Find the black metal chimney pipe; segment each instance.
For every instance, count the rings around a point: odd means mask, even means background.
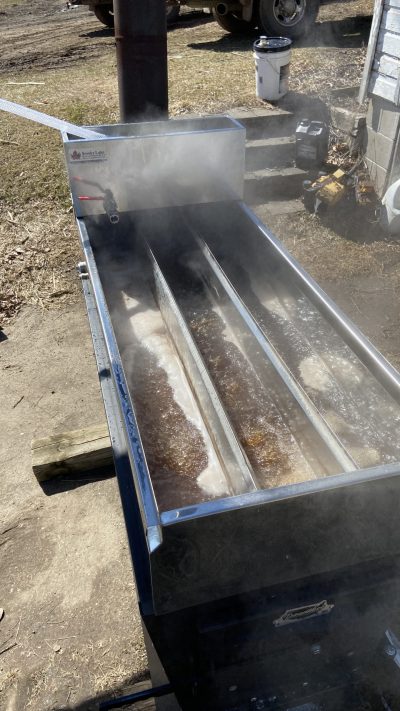
[[[114,15],[120,111],[121,121],[125,123],[131,121],[166,117],[168,113],[167,41],[166,16],[165,0],[114,0]]]

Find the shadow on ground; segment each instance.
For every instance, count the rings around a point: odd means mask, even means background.
[[[114,30],[110,28],[105,27],[101,27],[98,29],[78,34],[80,38],[88,38],[93,39],[93,38],[97,39],[101,38],[114,37]]]
[[[371,21],[371,16],[358,16],[337,21],[328,21],[316,23],[312,31],[304,38],[295,42],[294,47],[333,47],[354,48],[361,47],[368,43]],[[252,42],[261,33],[256,30],[248,35],[238,36],[225,34],[215,40],[187,44],[192,49],[209,50],[217,52],[248,51],[252,46]]]
[[[350,198],[342,201],[336,206],[321,216],[316,217],[316,220],[320,220],[321,224],[339,236],[347,240],[362,244],[370,244],[384,241],[388,237],[380,226],[378,217],[373,206],[367,208],[356,205],[353,200]]]
[[[151,687],[151,683],[148,672],[136,675],[122,686],[118,686],[110,689],[94,697],[89,698],[75,705],[67,703],[68,704],[58,707],[51,707],[51,711],[98,711],[101,703],[127,695],[135,693],[138,689],[135,685],[140,685],[140,690]],[[134,711],[141,707],[136,704],[128,704],[118,708]]]
[[[354,48],[361,47],[368,44],[370,30],[371,26],[372,16],[356,16],[337,21],[331,21],[317,22],[311,32],[310,32],[295,44],[299,47],[333,47]]]
[[[170,33],[183,27],[185,28],[189,28],[210,23],[214,21],[213,15],[209,13],[205,13],[202,11],[194,11],[179,15],[178,19],[174,22],[169,24],[167,28],[169,34]]]
[[[324,121],[330,124],[330,108],[327,103],[318,97],[294,91],[289,91],[279,102],[279,108],[293,113],[296,117],[299,120],[304,117],[312,116],[313,120]]]
[[[207,14],[201,11],[193,11],[195,12],[190,12],[179,15],[178,19],[168,25],[167,30],[170,33],[183,27],[188,28],[194,27],[212,22],[214,19],[211,14]],[[114,37],[114,29],[103,26],[100,25],[99,29],[89,31],[78,35],[82,38],[96,39],[110,37]]]
[[[59,494],[63,492],[73,490],[94,482],[113,477],[115,476],[115,471],[113,466],[108,466],[85,472],[81,472],[77,474],[65,474],[47,481],[40,482],[40,485],[45,495],[50,496]]]

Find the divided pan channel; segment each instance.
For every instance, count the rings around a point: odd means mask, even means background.
[[[106,338],[119,356],[126,394],[125,402],[136,423],[138,436],[131,448],[132,468],[141,509],[143,526],[153,543],[149,547],[153,600],[157,612],[176,609],[236,590],[245,590],[301,575],[314,573],[396,551],[400,543],[391,511],[397,498],[399,446],[395,435],[400,414],[396,388],[388,392],[393,374],[388,364],[356,331],[351,330],[365,349],[365,359],[381,363],[380,382],[342,338],[342,314],[338,311],[337,331],[317,304],[318,288],[310,301],[307,291],[313,280],[302,281],[261,227],[239,202],[228,206],[211,205],[124,214],[119,224],[110,228],[105,217],[79,220],[87,264],[107,329]],[[253,406],[253,395],[260,395],[261,411],[254,419],[254,437],[240,430],[240,407],[236,413],[221,380],[222,371],[209,361],[217,344],[229,347],[223,356],[234,359],[234,373],[250,378],[248,403]],[[273,456],[262,473],[256,456],[266,403],[286,449],[290,434],[298,463],[295,478],[279,465],[274,475]],[[306,358],[319,357],[332,376],[331,401],[328,393],[311,387],[292,357],[304,353]],[[321,416],[334,445],[313,426],[314,421],[269,358],[259,332],[309,402],[314,416]],[[360,421],[350,422],[347,433],[325,409],[343,401],[337,396],[342,384],[341,399],[359,398]],[[347,358],[350,364],[344,380],[337,368],[329,369],[314,330],[315,321],[332,349],[337,347],[342,367]],[[380,410],[379,419],[371,415],[381,448],[363,439],[371,408]],[[200,304],[208,304],[213,329],[202,339]],[[217,485],[214,491],[205,474],[210,461],[215,468]],[[258,279],[262,270],[271,293],[260,294]],[[286,338],[296,337],[297,350],[288,352]],[[170,464],[178,456],[177,472],[165,465],[164,455]],[[256,337],[246,318],[250,313],[257,326]],[[187,389],[182,402],[172,387]],[[364,468],[363,456],[373,458],[373,466]],[[263,304],[263,313],[255,308],[256,293]],[[253,270],[253,288],[247,289],[249,274]],[[186,473],[190,485],[181,497]],[[230,288],[235,292],[241,307],[231,299]],[[299,307],[304,318],[296,327]],[[354,387],[348,388],[350,376],[355,378]],[[349,456],[347,471],[341,458]],[[267,319],[268,304],[273,318]],[[237,404],[244,402],[238,391]],[[252,575],[244,574],[250,564]]]

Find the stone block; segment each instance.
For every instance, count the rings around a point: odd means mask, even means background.
[[[381,167],[386,170],[390,169],[392,163],[395,145],[393,141],[382,134],[376,132],[370,128],[367,128],[367,138],[366,157],[368,158]]]
[[[385,192],[387,180],[387,171],[383,168],[375,163],[371,159],[367,158],[365,160],[371,179],[374,184],[377,195],[381,198]]]
[[[400,122],[400,109],[392,104],[378,97],[374,97],[369,100],[367,115],[367,126],[391,140],[395,140],[399,132]]]

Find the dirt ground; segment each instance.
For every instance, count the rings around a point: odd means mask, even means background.
[[[74,484],[61,480],[43,490],[35,481],[31,468],[30,442],[33,437],[103,421],[103,413],[88,330],[82,304],[78,303],[55,312],[27,306],[7,331],[8,339],[1,343],[1,390],[2,394],[0,459],[2,464],[2,494],[0,539],[1,561],[0,600],[5,613],[0,625],[0,707],[7,710],[80,708],[77,702],[132,679],[142,678],[146,669],[146,658],[142,641],[124,526],[115,478],[78,480]]]
[[[0,384],[0,459],[2,466],[2,490],[0,516],[0,606],[5,612],[0,622],[0,709],[42,711],[93,708],[95,698],[107,696],[148,675],[119,497],[115,478],[83,480],[73,484],[62,480],[42,490],[31,473],[30,439],[103,421],[104,416],[84,306],[75,269],[79,251],[64,172],[60,139],[49,130],[7,116],[0,116],[1,179],[0,184]],[[116,122],[118,115],[113,36],[84,8],[67,11],[60,0],[13,1],[0,0],[0,25],[2,41],[0,64],[1,96],[80,123]],[[395,365],[400,366],[398,291],[400,271],[400,245],[386,240],[377,227],[361,219],[320,221],[306,214],[273,217],[265,206],[257,210],[304,265]],[[234,106],[255,106],[250,39],[231,39],[206,16],[189,12],[169,33],[170,102],[173,115],[194,111],[221,111]],[[291,90],[324,98],[332,88],[359,83],[367,44],[372,2],[334,2],[323,5],[315,33],[294,50]]]
[[[35,0],[34,6],[29,0],[0,0],[0,19],[2,28],[3,46],[0,62],[0,71],[13,72],[26,70],[63,68],[80,61],[101,57],[114,48],[113,32],[101,25],[85,6],[66,10],[66,3],[61,0]],[[185,56],[180,59],[187,59],[191,48],[212,50],[216,52],[231,52],[232,44],[236,42],[241,51],[252,48],[248,38],[233,39],[227,35],[205,14],[184,8],[180,19],[169,31],[170,55],[179,43],[184,47]],[[302,46],[323,47],[335,47],[341,34],[341,27],[349,18],[370,16],[373,5],[372,0],[354,0],[349,2],[339,0],[339,2],[327,3],[321,7],[316,30],[302,42]],[[342,48],[357,46],[357,34],[347,33],[346,38],[341,40]],[[368,33],[369,19],[366,23]]]

